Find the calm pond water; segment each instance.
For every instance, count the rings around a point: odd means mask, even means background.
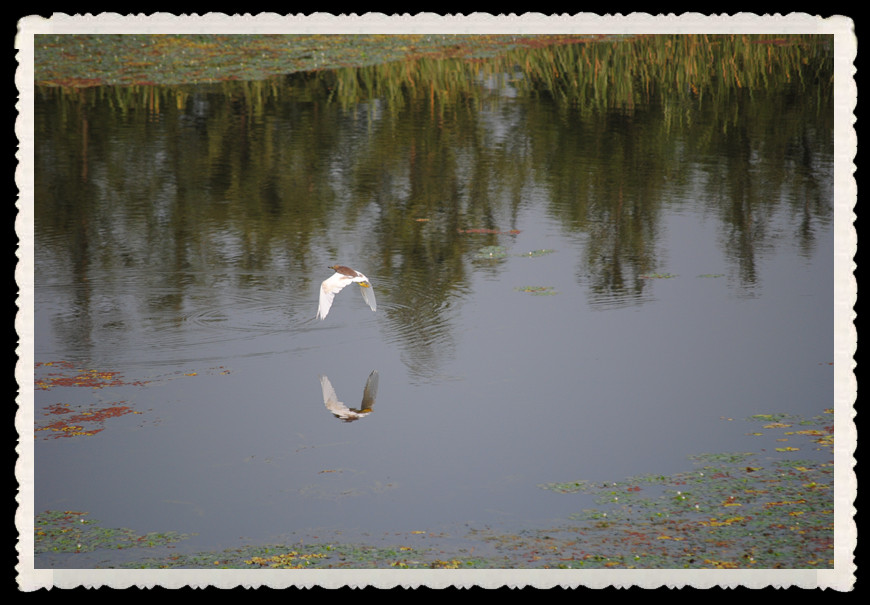
[[[410,94],[400,102],[384,93],[345,101],[328,74],[295,76],[262,83],[126,90],[109,88],[79,96],[41,88],[36,98],[35,281],[36,379],[35,510],[85,510],[103,526],[192,533],[191,548],[222,548],[322,528],[352,534],[498,524],[520,528],[577,513],[579,500],[539,488],[548,481],[605,480],[686,470],[689,454],[753,450],[743,419],[755,413],[820,414],[833,400],[833,108],[830,96],[791,89],[737,91],[726,98],[592,108],[528,89],[523,72],[483,73],[448,101]],[[373,314],[353,285],[339,294],[326,320],[316,320],[319,286],[337,262],[360,270],[370,278],[379,305]],[[377,389],[371,412],[349,423],[324,405],[322,375],[347,407],[358,408],[373,370]]]

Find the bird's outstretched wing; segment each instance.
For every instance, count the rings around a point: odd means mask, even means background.
[[[343,403],[338,400],[336,393],[328,378],[324,374],[320,378],[322,389],[324,403],[328,410],[338,417],[345,417],[351,412]]]
[[[326,317],[332,305],[335,295],[343,289],[351,280],[347,277],[339,273],[335,273],[330,277],[322,282],[320,290],[318,311],[316,317],[322,320]]]
[[[366,383],[361,404],[361,411],[371,411],[376,400],[377,395],[379,374],[378,374],[377,370],[373,370],[369,376]]]
[[[371,309],[372,311],[376,311],[376,301],[373,289],[369,282],[361,282],[360,285],[363,297],[365,301]]]

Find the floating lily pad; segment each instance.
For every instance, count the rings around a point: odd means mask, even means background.
[[[678,277],[678,275],[667,273],[652,273],[650,274],[644,274],[640,275],[640,279],[669,279],[673,278]]]
[[[540,249],[538,250],[534,250],[524,254],[518,255],[527,258],[532,258],[547,255],[555,252],[555,250],[549,249]]]
[[[487,246],[478,250],[474,257],[477,260],[493,260],[502,259],[507,256],[507,249],[503,246]]]

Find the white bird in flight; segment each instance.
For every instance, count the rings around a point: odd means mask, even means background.
[[[365,301],[372,310],[376,312],[376,301],[373,289],[367,277],[358,271],[342,265],[334,265],[330,267],[337,272],[322,282],[320,291],[317,317],[322,320],[326,317],[332,305],[335,295],[352,282],[356,282],[360,284],[362,294]]]

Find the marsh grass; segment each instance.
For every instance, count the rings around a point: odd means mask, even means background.
[[[524,93],[544,95],[582,111],[613,109],[632,110],[639,105],[658,105],[677,121],[686,117],[681,105],[686,100],[725,102],[740,91],[785,89],[791,87],[832,95],[833,73],[833,35],[649,35],[594,38],[576,36],[550,37],[531,36],[509,41],[486,36],[458,38],[462,52],[415,53],[413,45],[397,45],[397,36],[368,37],[365,44],[351,35],[312,39],[308,36],[216,36],[212,45],[204,36],[138,37],[137,42],[114,36],[79,36],[77,48],[66,48],[75,41],[63,37],[47,38],[36,49],[36,75],[38,87],[68,96],[71,103],[109,97],[122,112],[140,106],[157,113],[166,104],[181,107],[190,101],[191,83],[214,83],[257,113],[270,99],[287,95],[302,100],[328,93],[329,101],[348,107],[377,97],[393,112],[411,103],[424,102],[440,114],[485,102],[488,93],[506,83]],[[151,60],[141,61],[142,48],[149,49]],[[101,61],[79,61],[76,57],[104,57]],[[481,87],[481,82],[495,82],[497,86]]]

